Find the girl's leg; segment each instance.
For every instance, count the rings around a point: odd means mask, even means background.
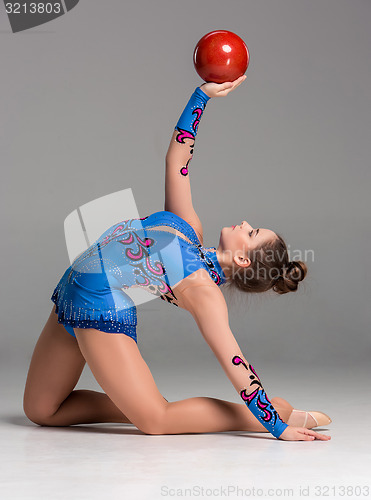
[[[101,392],[86,390],[74,390],[65,400],[55,414],[44,420],[44,425],[64,426],[87,423],[131,423],[127,417],[119,410],[105,393]],[[247,409],[245,405],[208,397],[197,397],[175,402],[178,403],[186,403],[186,406],[203,403],[203,408],[204,418],[210,421],[210,418],[221,419],[225,421],[226,430],[237,430],[255,432],[268,432]],[[272,398],[271,401],[282,419],[286,422],[291,411],[291,405],[281,398]]]
[[[88,390],[73,390],[79,379],[85,364],[85,360],[75,339],[67,333],[64,327],[57,322],[54,305],[51,313],[44,327],[35,347],[28,372],[24,395],[24,412],[30,420],[40,425],[66,426],[75,424],[108,422],[131,423],[129,419],[111,400],[105,393]],[[173,403],[169,403],[172,413],[177,412],[185,413],[192,412],[196,414],[202,413],[200,418],[211,423],[206,426],[208,430],[211,425],[218,430],[246,430],[268,432],[248,410],[244,404],[233,403],[212,398],[204,398],[198,397]],[[273,398],[272,402],[283,420],[287,419],[292,407],[286,401],[280,398]],[[131,338],[127,340],[130,344],[134,343]],[[112,335],[99,332],[103,336]],[[128,338],[124,335],[116,335],[120,337]],[[166,402],[161,396],[161,401]]]
[[[46,421],[44,425],[70,425],[74,423],[84,423],[80,417],[78,409],[85,407],[87,411],[99,397],[101,406],[105,408],[106,420],[99,421],[120,422],[131,422],[146,434],[172,434],[213,432],[235,430],[266,431],[251,413],[244,404],[233,403],[212,398],[197,397],[175,402],[167,402],[159,392],[148,367],[142,357],[134,340],[125,335],[108,334],[92,329],[75,329],[75,333],[81,351],[91,369],[94,376],[106,394],[92,391],[90,395],[74,392],[67,397],[58,410]],[[283,419],[288,418],[292,408],[286,401],[275,397],[275,407]]]
[[[63,406],[63,416],[67,426],[73,423],[91,423],[108,421],[129,422],[125,416],[109,399],[105,394],[86,390],[73,390],[78,381],[86,363],[76,340],[67,332],[63,326],[57,322],[57,317],[54,304],[52,310],[36,344],[31,360],[24,391],[23,406],[26,416],[32,421],[40,425],[49,425],[55,413]]]

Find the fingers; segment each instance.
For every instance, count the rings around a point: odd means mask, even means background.
[[[236,81],[230,82],[226,82],[229,84],[233,84],[227,88],[227,93],[228,93],[238,87],[247,77],[246,75],[242,75],[242,76],[235,80]]]
[[[243,75],[236,80],[234,81],[236,82],[232,82],[236,84],[235,87],[239,86],[247,77],[246,75]]]
[[[233,85],[233,89],[237,88],[247,77],[246,75],[243,75],[237,79],[233,82],[232,81]]]
[[[314,431],[303,427],[296,427],[288,426],[284,431],[280,437],[280,439],[291,441],[313,441],[316,439],[320,440],[327,441],[331,439],[331,437]]]
[[[317,439],[320,440],[324,440],[326,441],[331,439],[331,437],[314,431],[309,429],[303,428],[299,428],[298,431],[299,432],[304,435],[305,435],[305,438],[302,440],[313,440]]]
[[[297,431],[301,439],[298,440],[309,441],[313,440],[316,438],[312,435],[311,431],[305,428],[297,428]]]
[[[221,84],[222,86],[221,90],[224,91],[224,90],[228,90],[232,89],[234,84],[232,83],[234,82],[223,82],[225,83]]]
[[[236,88],[246,79],[246,75],[243,75],[237,79],[233,82],[225,82],[222,84],[220,84],[220,90],[218,91],[218,95],[222,96],[226,96],[227,95]]]
[[[326,441],[331,439],[331,436],[323,435],[325,434],[316,433],[315,436],[315,438],[320,440],[324,440]]]

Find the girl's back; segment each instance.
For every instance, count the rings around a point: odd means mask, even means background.
[[[205,269],[213,281],[219,285],[225,282],[225,277],[216,257],[216,247],[205,248],[201,245],[193,228],[188,223],[178,216],[168,211],[160,211],[139,219],[130,219],[111,226],[84,252],[72,263],[67,279],[67,283],[73,283],[90,290],[103,292],[134,287],[140,287],[150,293],[160,296],[166,295],[171,297],[173,288],[185,278],[200,269]]]

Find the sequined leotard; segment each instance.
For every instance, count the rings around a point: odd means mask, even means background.
[[[173,287],[196,270],[205,268],[217,286],[227,281],[216,256],[216,247],[202,247],[192,226],[180,217],[168,211],[159,211],[143,218],[125,220],[108,228],[87,250],[77,257],[61,278],[50,299],[55,303],[58,322],[63,324],[68,332],[74,336],[73,328],[92,328],[111,333],[125,333],[136,340],[137,310],[133,301],[123,290],[133,287],[140,287],[148,292],[176,305]],[[166,226],[180,232],[185,238],[160,228]]]

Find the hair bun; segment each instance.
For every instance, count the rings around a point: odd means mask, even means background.
[[[307,267],[305,263],[301,261],[289,261],[288,266],[285,277],[297,282],[298,282],[302,281],[305,277],[307,273]]]
[[[274,291],[280,294],[284,294],[292,291],[296,291],[298,287],[298,283],[304,279],[307,273],[307,268],[306,264],[302,261],[290,261],[287,266],[284,270],[283,274],[277,279],[273,287]]]

